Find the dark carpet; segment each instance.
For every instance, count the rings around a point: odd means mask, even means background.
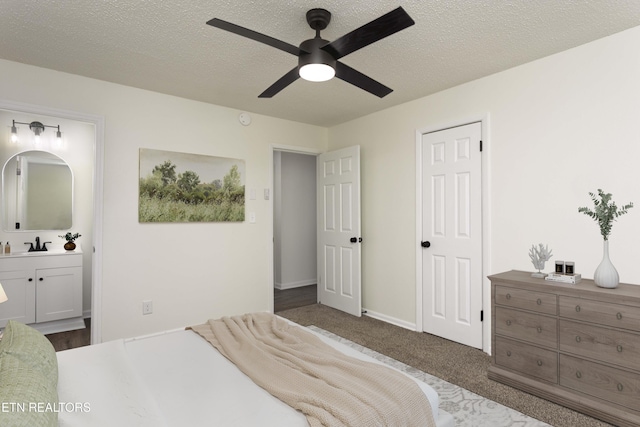
[[[304,326],[314,325],[454,384],[539,420],[558,427],[602,427],[611,425],[577,412],[488,379],[486,373],[491,359],[486,353],[433,335],[415,332],[365,316],[358,318],[320,304],[314,304],[277,312],[277,314]]]

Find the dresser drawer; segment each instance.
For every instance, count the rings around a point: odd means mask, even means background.
[[[495,286],[495,303],[501,305],[533,311],[546,314],[557,315],[557,299],[556,295],[542,292],[537,292],[502,286]]]
[[[500,337],[496,337],[495,344],[495,363],[506,368],[556,384],[558,381],[558,356],[556,352]]]
[[[560,354],[560,385],[564,386],[583,393],[636,410],[640,405],[640,375],[587,361],[570,356]]]
[[[502,307],[496,307],[496,311],[495,334],[513,338],[557,349],[557,319],[552,317],[545,316],[533,313],[510,309]]]
[[[559,296],[559,306],[560,316],[583,321],[627,329],[638,330],[640,323],[640,307],[628,306],[620,304],[601,302],[574,297]]]
[[[560,320],[559,336],[560,350],[582,356],[640,371],[640,335],[622,331],[564,320]]]

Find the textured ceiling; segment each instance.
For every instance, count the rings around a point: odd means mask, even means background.
[[[0,0],[0,58],[281,118],[323,126],[330,126],[421,97],[640,25],[640,0],[348,0],[161,0],[73,0]],[[392,10],[401,5],[415,21],[415,25],[343,58],[343,62],[395,90],[382,100],[338,79],[322,83],[311,83],[300,79],[271,99],[259,99],[258,95],[297,64],[296,57],[268,46],[207,25],[206,21],[215,17],[240,25],[295,45],[315,35],[304,20],[306,11],[317,6],[332,11],[332,21],[321,37],[331,41]]]

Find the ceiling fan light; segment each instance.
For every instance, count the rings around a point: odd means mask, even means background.
[[[335,75],[335,71],[336,59],[332,57],[329,53],[320,48],[329,43],[325,40],[317,37],[316,38],[307,40],[301,43],[300,48],[304,53],[300,54],[298,61],[298,72],[300,77],[305,80],[315,82],[322,82],[332,79]]]
[[[331,79],[335,76],[335,69],[329,65],[320,63],[314,64],[307,64],[299,68],[299,73],[300,77],[308,81],[316,82],[320,82],[327,81]]]

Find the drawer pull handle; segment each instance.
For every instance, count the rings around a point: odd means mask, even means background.
[[[623,319],[622,318],[622,313],[618,312],[616,315],[616,318],[619,320]]]
[[[541,299],[537,299],[537,305],[541,305],[542,303]]]
[[[576,376],[577,378],[581,378],[582,376],[581,372],[580,371],[576,371]]]
[[[506,299],[509,300],[511,299],[511,295],[509,294],[510,293],[506,294]]]
[[[578,305],[576,305],[575,310],[576,312],[580,312],[581,311],[581,307]]]
[[[580,336],[576,336],[575,340],[577,341],[575,342],[579,342],[577,343],[581,342],[581,338]]]
[[[621,353],[623,350],[623,349],[622,345],[617,345],[617,351]]]
[[[507,320],[506,322],[507,326],[510,326],[511,324],[511,320]]]
[[[624,387],[623,386],[620,382],[617,386],[618,391],[622,392]]]
[[[543,362],[541,360],[537,360],[537,364],[539,367],[542,366]]]
[[[542,332],[542,328],[541,327],[537,327],[537,332],[540,333]]]
[[[511,351],[507,351],[507,353],[506,353],[508,357],[511,357]]]

